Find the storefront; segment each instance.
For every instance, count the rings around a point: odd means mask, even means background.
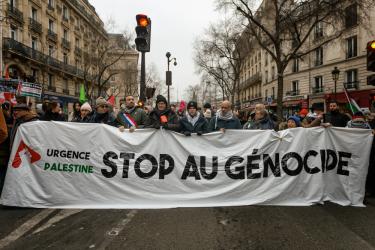
[[[374,89],[372,90],[366,90],[352,91],[348,92],[349,98],[353,98],[359,106],[359,107],[364,108],[371,108],[374,98],[375,94],[375,90]],[[346,93],[337,93],[335,97],[335,94],[326,94],[325,96],[325,100],[327,105],[332,100],[336,100],[338,103],[340,108],[344,111],[349,111],[348,108],[348,100],[345,94]]]

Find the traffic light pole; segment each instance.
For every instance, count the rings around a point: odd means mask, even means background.
[[[145,52],[142,52],[141,65],[141,71],[140,88],[140,99],[144,104],[146,100],[145,94],[146,88],[146,77],[145,60]]]

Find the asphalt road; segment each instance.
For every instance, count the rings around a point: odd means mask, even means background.
[[[0,207],[0,249],[7,249],[305,249],[375,249],[375,199],[370,199],[367,208],[342,207],[332,204],[319,205],[311,207],[293,207],[259,206],[219,208],[194,208],[155,210],[51,210],[27,209]]]

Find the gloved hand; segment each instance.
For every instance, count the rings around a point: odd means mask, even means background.
[[[203,134],[203,131],[197,131],[197,135],[200,136]]]
[[[186,136],[191,136],[191,133],[189,131],[185,131],[184,134]]]

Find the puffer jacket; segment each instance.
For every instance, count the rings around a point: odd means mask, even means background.
[[[160,111],[156,109],[149,114],[149,118],[147,122],[146,123],[145,128],[154,128],[158,129],[162,127],[166,129],[171,130],[178,132],[179,132],[180,128],[179,119],[176,113],[169,109],[163,110],[165,111]],[[162,124],[159,117],[163,116],[164,115],[166,116],[168,121],[167,124]]]

